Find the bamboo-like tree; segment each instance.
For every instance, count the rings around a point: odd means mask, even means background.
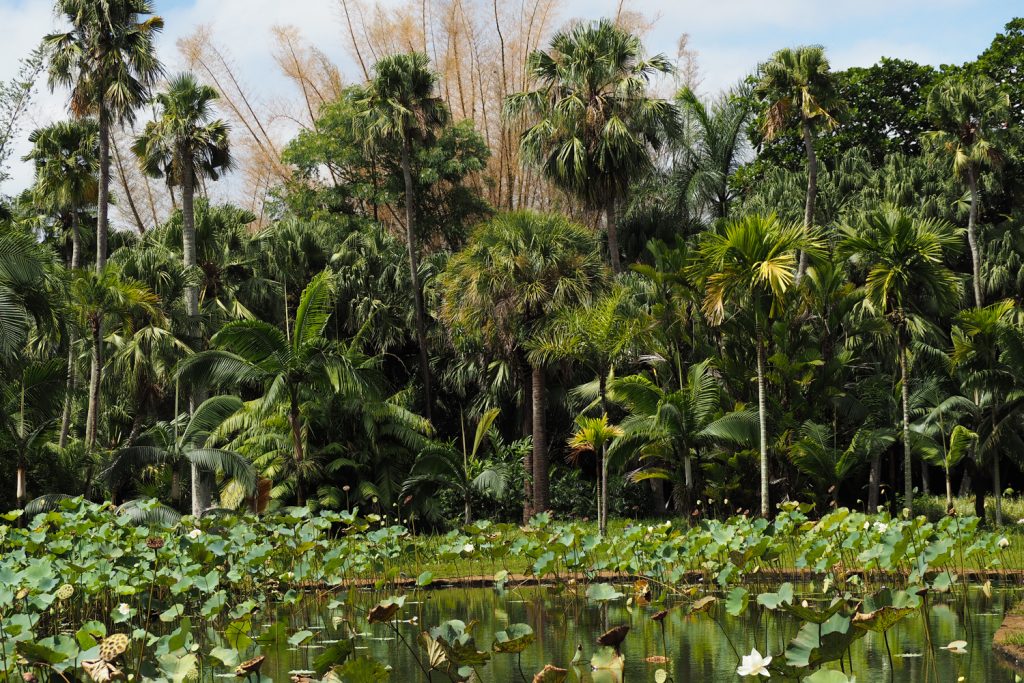
[[[414,149],[419,143],[433,139],[438,129],[450,121],[450,112],[436,92],[437,76],[429,67],[429,59],[425,54],[414,52],[387,56],[380,59],[374,68],[374,77],[366,86],[364,95],[357,103],[367,144],[371,146],[382,143],[398,143],[405,191],[405,228],[422,380],[424,385],[425,413],[429,420],[432,413],[432,386],[427,337],[427,320],[419,269],[420,258],[416,226],[417,202],[413,172]]]
[[[959,278],[944,263],[946,256],[958,249],[960,232],[947,222],[933,219],[918,219],[896,208],[888,208],[867,214],[857,225],[842,228],[843,238],[841,250],[852,258],[856,265],[867,270],[864,286],[866,307],[889,322],[896,339],[897,362],[900,370],[904,453],[904,506],[913,508],[912,449],[910,433],[910,370],[907,351],[911,340],[911,317],[925,302],[940,309],[955,306],[961,293]]]
[[[75,116],[94,115],[98,122],[99,181],[97,202],[96,271],[102,272],[107,260],[110,175],[110,133],[112,124],[134,122],[136,110],[146,102],[150,88],[161,73],[161,66],[155,52],[155,36],[163,27],[163,18],[153,15],[153,4],[148,0],[56,0],[55,11],[70,23],[71,31],[47,35],[44,42],[49,52],[49,82],[52,89],[59,85],[71,88],[70,109]]]
[[[753,318],[757,361],[758,408],[760,441],[760,480],[761,514],[767,516],[769,512],[769,466],[767,449],[766,380],[766,345],[769,341],[771,319],[783,311],[785,298],[795,283],[801,252],[815,257],[822,250],[819,240],[803,226],[783,223],[776,215],[752,215],[730,221],[719,232],[707,234],[699,249],[700,269],[704,274],[705,288],[703,307],[704,314],[712,325],[719,325],[724,321],[727,307],[748,308]]]
[[[999,138],[1010,117],[1010,102],[1008,94],[998,85],[984,76],[951,76],[934,87],[928,95],[927,111],[937,129],[927,134],[927,139],[951,158],[954,175],[966,183],[970,196],[967,236],[972,260],[972,278],[975,307],[983,307],[983,292],[981,276],[981,249],[978,242],[977,227],[980,211],[980,197],[979,178],[982,170],[998,164],[1002,157],[1000,149]]]
[[[596,239],[587,229],[559,215],[523,211],[499,215],[477,227],[464,250],[453,256],[440,280],[443,299],[441,318],[459,333],[477,337],[490,352],[530,376],[522,378],[531,393],[533,447],[525,466],[526,482],[524,512],[546,510],[548,501],[547,473],[548,467],[545,374],[544,364],[529,362],[525,357],[526,346],[538,333],[547,318],[558,308],[583,302],[604,285],[606,274]]]
[[[674,102],[652,96],[648,90],[651,79],[672,71],[672,64],[663,54],[645,58],[641,39],[608,20],[590,23],[580,23],[553,36],[548,51],[536,50],[529,55],[526,68],[536,87],[507,97],[503,110],[507,119],[525,118],[529,122],[520,140],[521,154],[559,188],[584,201],[589,208],[604,211],[610,260],[614,272],[622,271],[616,224],[616,208],[631,183],[652,167],[652,152],[676,135],[680,122]]]
[[[96,200],[98,159],[98,127],[94,119],[85,118],[77,120],[62,121],[34,131],[28,136],[33,148],[23,159],[34,163],[35,177],[31,192],[34,201],[62,216],[68,216],[72,248],[69,265],[72,270],[82,267],[82,252],[80,226],[81,214],[85,208]],[[77,382],[76,343],[76,331],[72,325],[68,334],[68,362],[64,404],[58,444],[65,448],[70,430],[72,406]]]
[[[760,66],[755,94],[767,107],[761,121],[761,129],[766,140],[771,140],[795,126],[799,127],[804,146],[807,166],[807,189],[805,197],[804,226],[807,231],[813,230],[817,195],[818,163],[815,148],[817,132],[821,126],[830,127],[837,124],[836,115],[841,106],[834,80],[824,48],[819,45],[780,49],[766,62]],[[802,253],[795,279],[799,283],[807,268],[808,256]]]

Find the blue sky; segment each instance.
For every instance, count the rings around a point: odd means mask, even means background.
[[[1014,15],[1024,15],[1024,0],[747,0],[633,0],[624,6],[653,20],[653,27],[645,38],[649,51],[674,55],[680,34],[689,33],[691,47],[697,50],[702,77],[701,90],[710,94],[740,79],[778,47],[819,42],[827,48],[834,68],[870,65],[883,56],[900,57],[931,64],[958,63],[975,58]],[[157,11],[166,18],[167,30],[160,43],[161,55],[171,72],[178,67],[175,41],[201,24],[210,24],[251,88],[269,99],[289,96],[287,84],[278,74],[270,55],[269,29],[276,24],[293,24],[340,65],[344,75],[354,77],[356,72],[344,46],[338,0],[156,0]],[[17,62],[54,23],[51,0],[0,0],[0,26],[4,26],[4,40],[0,45],[0,79],[9,78],[17,69]],[[620,0],[567,0],[559,21],[614,15]],[[43,88],[25,126],[41,125],[61,116],[65,98],[49,94]],[[13,181],[3,190],[11,192],[28,181],[28,168],[15,166]],[[382,0],[383,5],[397,8],[404,4],[396,0]],[[489,0],[463,0],[488,4]]]

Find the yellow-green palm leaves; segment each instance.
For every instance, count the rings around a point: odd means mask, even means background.
[[[839,99],[830,70],[830,65],[823,47],[814,45],[780,49],[760,67],[760,77],[754,94],[767,103],[768,107],[761,124],[763,133],[768,140],[773,139],[798,120],[819,121],[830,127],[836,124],[835,112],[839,109]]]

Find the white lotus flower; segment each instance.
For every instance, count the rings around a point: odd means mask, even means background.
[[[737,668],[737,674],[743,677],[760,675],[766,677],[770,677],[770,673],[767,667],[772,662],[772,656],[767,656],[763,657],[755,647],[749,655],[743,655],[741,664]]]
[[[473,553],[475,549],[475,547],[472,543],[468,543],[463,546],[462,551],[468,554],[469,553]]]
[[[999,539],[998,544],[999,548],[1003,549],[1008,548],[1010,544],[1009,540],[1005,537],[1003,537]]]
[[[188,537],[193,540],[198,539],[202,534],[201,530],[197,528],[194,528],[188,532]]]
[[[128,616],[131,610],[129,605],[126,603],[120,603],[117,610],[120,614],[124,616]]]

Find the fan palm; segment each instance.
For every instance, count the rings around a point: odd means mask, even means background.
[[[98,122],[98,163],[99,167],[96,270],[100,273],[106,265],[110,176],[110,128],[113,123],[133,122],[136,109],[146,101],[149,88],[162,71],[155,53],[155,36],[163,27],[163,19],[154,15],[151,0],[56,0],[56,10],[70,25],[71,31],[46,36],[44,43],[49,51],[49,80],[51,89],[59,85],[71,88],[71,111],[75,116],[95,115]]]
[[[611,381],[610,389],[616,401],[624,405],[630,413],[621,423],[624,434],[612,457],[618,457],[622,451],[638,453],[642,464],[631,476],[632,480],[660,479],[673,482],[673,501],[678,512],[686,512],[694,497],[693,460],[698,460],[712,446],[720,444],[745,444],[756,439],[756,418],[752,412],[743,410],[722,414],[720,389],[708,359],[690,366],[685,375],[685,385],[673,391],[666,390],[642,375],[633,375]]]
[[[440,279],[443,301],[440,315],[458,337],[476,337],[492,354],[509,362],[524,375],[528,370],[532,396],[532,422],[533,450],[525,465],[527,489],[524,511],[528,516],[532,508],[541,511],[546,509],[548,501],[545,373],[543,363],[531,363],[523,358],[525,346],[539,331],[546,318],[559,308],[588,300],[592,292],[603,286],[606,274],[596,240],[589,231],[559,215],[523,211],[499,215],[477,227],[464,250],[452,257]]]
[[[95,200],[97,182],[96,175],[98,165],[97,152],[98,127],[93,119],[84,118],[79,120],[63,121],[33,131],[28,138],[33,147],[23,160],[34,162],[35,178],[32,190],[33,200],[58,212],[67,212],[70,216],[70,230],[72,246],[70,269],[82,268],[81,255],[80,213],[85,206]],[[67,376],[64,405],[59,438],[60,447],[65,448],[70,429],[73,397],[76,386],[76,346],[75,331],[73,327],[69,331]]]
[[[560,360],[572,360],[582,364],[598,383],[598,402],[602,415],[607,416],[609,407],[608,380],[613,377],[616,369],[637,358],[642,350],[652,343],[653,321],[638,305],[633,292],[625,284],[618,284],[609,291],[591,302],[559,310],[540,333],[528,343],[529,356],[534,366]],[[608,459],[606,451],[601,458],[600,477],[601,485],[599,527],[602,534],[606,531],[607,517],[607,496]],[[547,472],[540,473],[546,480]]]
[[[416,226],[417,204],[412,165],[414,145],[433,139],[438,128],[449,122],[450,114],[442,100],[435,93],[438,77],[429,67],[429,59],[425,54],[415,52],[385,56],[376,63],[374,76],[357,106],[361,111],[361,124],[365,131],[367,143],[371,145],[383,142],[398,142],[401,151],[400,155],[405,191],[405,228],[422,377],[424,385],[425,413],[430,420],[432,409],[431,377],[426,332],[426,313],[420,276]]]
[[[179,366],[178,375],[187,382],[206,380],[214,384],[259,386],[263,393],[249,413],[257,417],[269,417],[282,410],[290,433],[295,482],[294,489],[298,505],[306,505],[310,463],[306,459],[306,421],[301,407],[306,393],[331,391],[358,394],[372,379],[375,361],[364,356],[357,348],[358,337],[347,345],[339,345],[329,340],[325,332],[333,307],[333,273],[324,271],[313,278],[302,293],[290,339],[278,328],[261,320],[241,320],[227,323],[211,340],[213,348],[185,358]]]
[[[470,447],[463,430],[461,449],[452,442],[431,444],[420,452],[403,487],[403,492],[411,492],[420,488],[425,484],[439,485],[463,497],[464,521],[468,525],[472,520],[471,496],[474,492],[496,498],[504,494],[509,477],[508,472],[499,464],[482,458],[482,449],[500,412],[497,408],[487,411],[479,418]]]
[[[758,407],[760,440],[761,514],[767,516],[769,509],[766,397],[765,393],[766,347],[770,319],[782,310],[784,300],[795,281],[798,268],[798,254],[817,255],[822,247],[819,240],[803,226],[782,223],[775,215],[753,214],[727,223],[718,233],[708,233],[700,247],[701,269],[705,278],[704,313],[712,325],[719,325],[724,321],[727,306],[748,307],[754,319],[757,357]]]
[[[856,264],[868,269],[865,284],[865,306],[887,320],[895,334],[897,345],[897,359],[901,373],[904,455],[904,504],[910,509],[913,504],[911,460],[908,348],[910,337],[909,317],[923,301],[931,302],[940,309],[955,305],[960,294],[960,280],[944,263],[945,256],[958,248],[959,232],[945,221],[916,218],[893,207],[867,214],[857,227],[843,227],[842,251],[853,258]]]
[[[617,273],[621,268],[615,213],[617,202],[624,197],[630,183],[652,167],[651,152],[676,134],[679,125],[676,105],[667,100],[650,96],[647,86],[654,77],[671,72],[673,66],[663,54],[644,58],[641,40],[609,20],[580,24],[553,36],[549,51],[536,50],[529,55],[526,68],[537,88],[508,96],[504,106],[506,118],[526,117],[530,124],[521,136],[520,148],[524,158],[541,169],[544,175],[561,189],[582,199],[589,207],[605,213],[610,263]]]
[[[791,127],[798,125],[802,136],[807,164],[807,189],[805,197],[804,226],[808,232],[813,228],[817,193],[818,163],[814,147],[818,126],[836,126],[836,113],[841,105],[825,50],[820,46],[802,46],[795,48],[785,48],[776,52],[769,61],[761,65],[755,95],[768,106],[762,120],[762,132],[767,140],[772,140]],[[808,256],[802,254],[795,279],[797,283],[801,280],[808,264]]]
[[[180,496],[179,480],[182,467],[187,464],[194,470],[222,474],[226,482],[236,482],[248,496],[256,489],[256,473],[251,463],[239,454],[213,446],[211,436],[230,417],[242,408],[243,402],[235,396],[215,396],[201,403],[190,415],[182,413],[170,422],[160,421],[141,434],[139,443],[118,450],[103,476],[112,491],[119,491],[128,480],[139,475],[142,469],[168,467],[171,471],[171,498],[177,503]]]
[[[973,75],[968,78],[952,76],[939,83],[928,95],[927,111],[937,129],[927,134],[927,140],[951,157],[954,175],[965,180],[970,194],[970,205],[967,230],[968,243],[971,251],[973,284],[975,306],[979,308],[983,305],[981,274],[981,254],[976,232],[980,209],[979,182],[980,171],[999,162],[1001,155],[999,147],[999,132],[1005,127],[1010,115],[1010,102],[1008,94],[998,85],[986,77]]]

